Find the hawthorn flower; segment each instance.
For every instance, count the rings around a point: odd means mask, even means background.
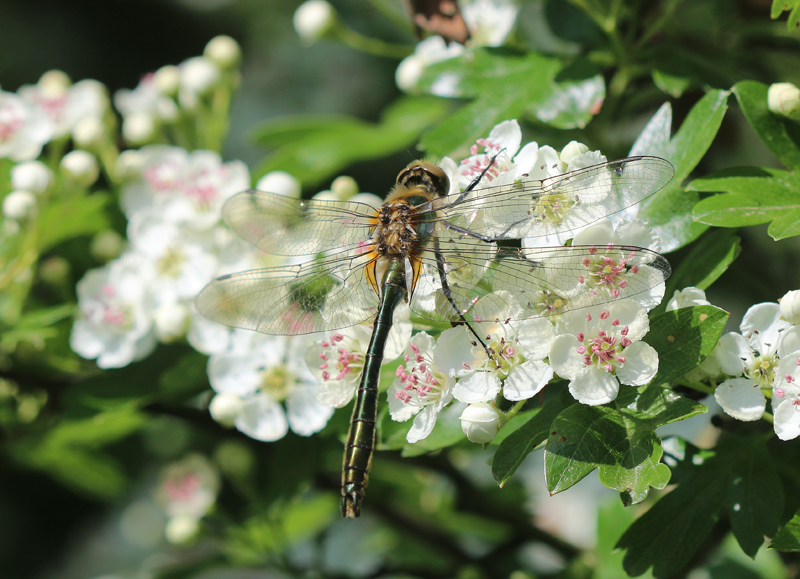
[[[149,279],[139,260],[129,253],[102,268],[91,270],[77,283],[78,307],[81,314],[74,323],[69,343],[75,352],[87,359],[97,359],[97,365],[102,368],[120,368],[145,357],[155,348],[156,342],[152,327],[152,317],[154,301],[148,290]]]
[[[396,83],[401,90],[408,92],[414,92],[418,81],[428,67],[436,63],[460,56],[466,51],[463,45],[454,42],[449,44],[440,36],[432,36],[416,44],[414,53],[403,60],[396,70],[395,77]],[[459,79],[446,77],[438,80],[431,89],[432,94],[443,97],[455,97],[459,96],[456,86]]]
[[[461,12],[470,32],[471,44],[478,46],[487,46],[494,47],[501,46],[505,41],[513,27],[519,10],[519,5],[511,0],[465,0],[460,3]]]
[[[121,195],[122,208],[129,220],[136,213],[150,207],[168,221],[185,224],[193,230],[207,230],[220,223],[222,204],[235,193],[250,188],[250,176],[246,165],[240,161],[222,163],[220,156],[212,151],[197,150],[190,153],[179,147],[152,145],[140,149],[139,179],[132,180],[123,187]]]
[[[658,369],[658,353],[645,342],[640,341],[650,328],[646,310],[638,303],[627,298],[609,304],[567,312],[562,318],[563,332],[554,339],[550,352],[549,361],[557,375],[570,380],[569,389],[575,400],[588,405],[600,405],[614,400],[617,396],[620,384],[635,386],[646,384],[654,377]]]
[[[328,335],[322,339],[314,342],[314,347],[309,349],[306,355],[306,362],[321,385],[317,398],[321,404],[334,408],[340,408],[348,404],[354,395],[360,380],[373,330],[370,324],[360,324]],[[383,363],[391,362],[401,354],[405,345],[411,340],[412,325],[409,320],[410,312],[406,306],[399,306],[395,312],[395,317],[384,352]]]
[[[48,142],[53,136],[53,127],[43,112],[32,106],[16,94],[0,91],[0,158],[7,157],[16,162],[32,160],[38,157],[44,144]]]
[[[592,257],[582,259],[587,272],[583,283],[594,283],[597,291],[601,291],[607,294],[609,299],[618,297],[619,290],[627,287],[629,278],[635,275],[638,268],[628,268],[628,261],[640,252],[620,250],[618,246],[629,246],[646,248],[658,253],[660,249],[660,242],[652,229],[639,221],[621,221],[615,227],[610,219],[603,219],[584,228],[574,236],[572,245],[594,247],[595,251]],[[649,310],[661,303],[665,292],[665,283],[662,282],[644,292],[630,297]]]
[[[24,190],[17,190],[9,192],[3,199],[2,204],[2,213],[5,217],[19,221],[30,219],[34,217],[38,210],[36,197],[32,192]]]
[[[790,440],[800,436],[800,385],[797,381],[800,377],[800,350],[789,353],[782,357],[777,367],[775,379],[773,385],[773,395],[772,400],[774,429],[778,437],[782,440]]]
[[[165,532],[170,542],[181,543],[191,538],[197,532],[199,520],[208,513],[215,504],[220,487],[220,477],[215,467],[202,455],[195,453],[165,467],[161,472],[157,496],[158,502],[169,519]]]
[[[146,74],[134,89],[119,89],[114,95],[114,105],[123,117],[123,133],[135,137],[141,137],[143,133],[142,126],[148,126],[155,127],[162,123],[169,123],[178,119],[178,106],[170,96],[170,87],[159,81],[159,72]],[[178,78],[177,73],[169,76],[175,78],[174,87],[177,92]],[[161,77],[166,77],[167,75],[162,72]]]
[[[160,305],[174,303],[181,299],[192,300],[217,273],[219,266],[218,259],[212,252],[213,237],[207,233],[191,231],[172,222],[166,221],[154,210],[145,210],[135,215],[128,225],[128,236],[134,252],[148,265],[152,268],[152,292],[157,297]]]
[[[780,306],[776,303],[761,303],[753,306],[746,312],[740,325],[741,333],[729,333],[721,337],[715,351],[721,370],[732,378],[720,384],[715,392],[715,397],[725,412],[736,419],[747,421],[758,420],[766,407],[766,399],[761,389],[771,388],[776,378],[776,369],[782,357],[800,348],[800,329],[781,318]]]
[[[403,359],[404,363],[398,366],[395,379],[387,393],[390,414],[393,420],[400,422],[408,420],[413,416],[414,421],[406,437],[408,443],[414,443],[427,437],[432,431],[436,423],[438,414],[453,398],[452,391],[454,380],[449,374],[443,371],[439,359],[440,354],[439,345],[434,343],[434,338],[424,332],[420,332],[411,338]]]
[[[108,106],[108,98],[105,86],[97,81],[88,79],[72,84],[68,76],[61,71],[52,70],[43,74],[37,85],[22,85],[17,92],[30,106],[39,111],[49,122],[54,137],[60,137],[68,134],[82,121],[89,118],[102,119]]]
[[[448,329],[440,335],[437,346],[439,354],[440,366],[459,379],[453,391],[454,397],[459,401],[470,404],[494,400],[501,390],[504,398],[515,402],[533,397],[553,378],[553,370],[544,360],[548,355],[555,333],[552,323],[543,317],[506,323],[498,322],[480,322],[473,325],[477,334],[482,338],[483,344],[477,341],[472,334],[462,327]]]
[[[231,406],[232,397],[238,397],[241,402],[237,415],[232,421],[238,430],[255,439],[265,441],[274,441],[283,438],[289,429],[302,436],[308,436],[322,429],[333,414],[333,409],[320,404],[317,400],[320,385],[303,360],[304,353],[308,348],[308,336],[298,337],[268,336],[244,330],[235,330],[230,351],[210,356],[208,367],[209,380],[216,393],[227,397],[226,406]]]

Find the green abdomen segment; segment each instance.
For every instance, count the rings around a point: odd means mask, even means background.
[[[391,267],[382,285],[383,298],[380,303],[358,390],[344,454],[342,480],[342,513],[344,517],[358,517],[360,513],[360,503],[364,496],[376,438],[376,428],[379,380],[385,345],[392,325],[393,312],[405,292],[405,278],[401,267]]]

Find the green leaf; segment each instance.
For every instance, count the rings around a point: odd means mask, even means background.
[[[700,198],[696,192],[684,190],[682,184],[703,157],[717,133],[727,108],[728,91],[712,90],[696,103],[673,138],[666,140],[671,122],[671,109],[665,105],[653,117],[632,148],[630,155],[655,155],[669,160],[675,167],[675,177],[665,188],[640,204],[637,216],[646,221],[662,239],[662,251],[672,251],[696,239],[707,229],[706,225],[692,221],[691,210]],[[664,136],[665,126],[668,132]]]
[[[768,233],[776,240],[800,234],[800,175],[782,170],[770,168],[745,168],[728,169],[691,182],[689,187],[698,191],[725,191],[700,202],[694,209],[694,217],[699,221],[721,227],[743,227],[773,221]]]
[[[456,112],[423,137],[421,147],[432,155],[456,154],[462,152],[479,138],[487,136],[492,128],[501,121],[519,117],[527,111],[540,121],[559,128],[573,128],[585,126],[599,109],[605,96],[605,86],[601,75],[593,64],[578,58],[565,68],[560,60],[535,53],[520,55],[507,53],[499,49],[480,49],[463,56],[438,63],[428,68],[418,83],[420,90],[442,95],[442,86],[446,86],[448,96],[475,99]]]
[[[784,552],[800,552],[800,513],[797,513],[774,537],[768,548]]]
[[[270,121],[257,128],[256,141],[261,146],[277,149],[253,172],[256,177],[271,171],[278,170],[289,172],[306,185],[314,185],[339,172],[355,162],[382,157],[394,152],[408,148],[416,142],[421,132],[444,115],[448,106],[443,100],[426,97],[403,97],[387,108],[379,124],[371,124],[352,117],[342,116],[295,116]]]
[[[800,166],[800,125],[789,119],[776,115],[769,111],[767,98],[768,88],[765,84],[754,81],[743,81],[736,84],[732,89],[747,120],[765,146],[789,169],[797,170]]]
[[[800,0],[773,0],[770,13],[770,17],[774,19],[778,18],[782,12],[792,10],[800,6]]]
[[[57,322],[72,315],[75,307],[71,304],[62,305],[26,312],[14,322],[13,326],[9,328],[3,328],[0,334],[0,351],[12,352],[20,341],[25,341],[31,343],[38,349],[44,349],[44,343],[46,339],[56,336],[58,331],[53,325]]]
[[[650,330],[644,340],[658,352],[659,360],[659,369],[651,384],[662,384],[674,379],[697,367],[711,352],[718,342],[730,313],[710,305],[684,308],[656,315],[650,322]]]
[[[667,282],[666,297],[672,296],[676,290],[680,290],[691,286],[706,290],[724,273],[741,252],[741,239],[730,229],[713,229],[708,231],[698,240],[692,244],[690,252],[681,262]],[[661,303],[660,312],[667,304]]]
[[[548,490],[553,494],[567,490],[597,467],[600,480],[605,486],[620,491],[623,504],[639,503],[646,497],[649,487],[664,488],[671,477],[669,468],[659,462],[662,454],[661,440],[655,433],[656,428],[670,422],[684,419],[706,411],[705,406],[681,397],[666,389],[653,385],[639,388],[623,387],[615,402],[601,406],[573,405],[561,412],[553,422],[545,450],[545,476]]]
[[[677,488],[662,498],[630,527],[617,544],[618,548],[627,550],[623,565],[629,575],[637,576],[652,566],[655,577],[667,577],[679,571],[691,558],[718,520],[722,508],[726,509],[735,535],[744,552],[752,557],[763,542],[763,535],[771,535],[776,531],[783,504],[782,487],[766,443],[759,437],[730,437],[720,442],[715,453],[704,452],[679,439],[670,439],[665,443],[670,462],[676,462],[675,473],[681,472],[680,483]]]
[[[39,239],[39,252],[44,252],[64,241],[71,238],[86,235],[90,235],[109,228],[110,222],[106,212],[106,207],[111,200],[111,195],[104,193],[96,192],[90,195],[82,197],[72,197],[52,201],[43,208],[38,221]]]
[[[567,388],[563,388],[556,397],[550,400],[527,422],[505,438],[496,451],[492,460],[492,473],[499,486],[503,487],[531,451],[548,438],[553,420],[565,409],[576,403]]]
[[[683,94],[685,90],[691,86],[692,80],[687,76],[682,76],[676,75],[660,70],[652,70],[652,77],[655,84],[661,91],[675,98],[679,98]]]

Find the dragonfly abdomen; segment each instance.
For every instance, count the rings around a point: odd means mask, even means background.
[[[376,427],[380,371],[385,347],[392,324],[393,313],[406,291],[404,263],[400,260],[392,260],[382,282],[381,300],[378,310],[358,389],[343,459],[342,488],[342,515],[351,518],[360,516],[360,503],[365,494],[376,437]]]

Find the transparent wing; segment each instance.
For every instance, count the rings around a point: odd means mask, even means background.
[[[515,320],[558,314],[633,296],[649,290],[665,280],[670,275],[670,267],[666,259],[659,254],[642,248],[626,246],[597,248],[593,246],[553,247],[522,250],[510,247],[501,247],[469,238],[464,238],[450,243],[438,243],[422,255],[423,272],[414,289],[410,304],[411,310],[426,318],[442,321],[458,321],[460,312],[467,321],[478,322],[510,319]],[[456,245],[452,251],[447,245]]]
[[[251,190],[236,194],[224,204],[222,213],[224,221],[243,238],[268,253],[287,256],[312,256],[321,253],[347,251],[357,247],[360,242],[368,242],[375,223],[376,210],[366,204],[351,202],[294,199],[266,192]]]
[[[352,326],[369,319],[377,310],[378,296],[364,277],[364,268],[371,259],[367,256],[348,257],[329,256],[293,266],[253,270],[220,277],[205,287],[196,300],[197,309],[208,318],[230,326],[253,330],[272,335],[295,335],[334,330]]]
[[[495,187],[477,188],[462,199],[460,195],[453,195],[431,202],[431,206],[419,209],[437,211],[436,220],[445,220],[452,228],[472,231],[481,235],[486,239],[513,239],[544,236],[577,229],[639,202],[663,188],[673,177],[674,169],[668,161],[655,157],[632,157],[589,167],[540,181],[524,181]]]

